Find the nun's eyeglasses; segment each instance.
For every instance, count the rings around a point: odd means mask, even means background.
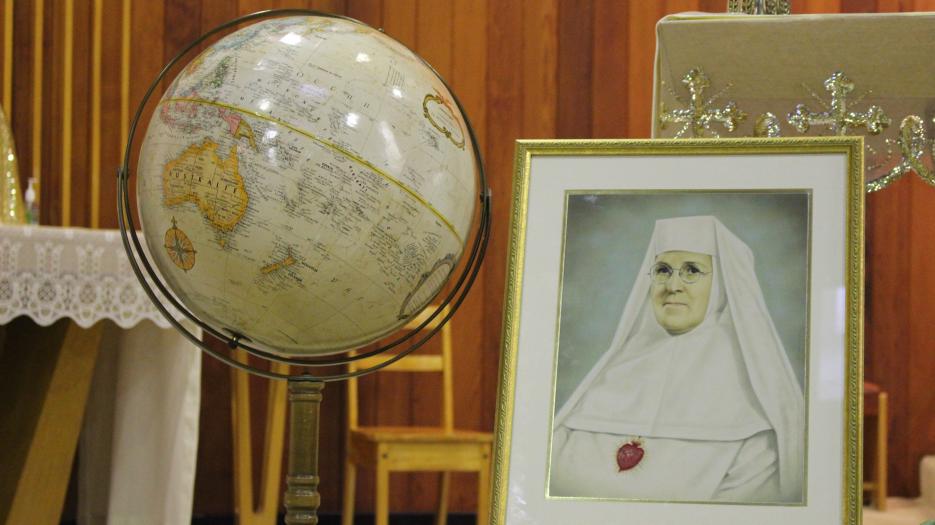
[[[696,263],[690,262],[686,262],[678,269],[678,275],[682,282],[689,284],[697,283],[702,277],[712,272],[704,272]],[[669,264],[662,262],[658,262],[653,265],[650,270],[649,275],[654,283],[659,284],[666,284],[676,271]]]

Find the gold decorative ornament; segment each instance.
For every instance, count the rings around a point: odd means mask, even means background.
[[[0,224],[22,224],[27,223],[22,191],[18,179],[18,166],[13,137],[2,109],[0,109]]]
[[[739,13],[755,15],[787,15],[791,13],[790,2],[787,0],[728,0],[728,12],[733,13]]]
[[[723,125],[729,132],[733,132],[739,122],[746,118],[746,113],[740,110],[733,101],[728,101],[723,108],[717,109],[711,107],[723,93],[730,88],[730,84],[709,99],[704,99],[704,92],[710,85],[710,81],[701,68],[693,68],[682,78],[682,83],[686,85],[690,95],[687,108],[670,110],[666,109],[662,102],[659,108],[659,125],[662,130],[670,123],[682,124],[682,128],[676,133],[674,138],[682,138],[689,130],[692,137],[711,137],[718,138],[721,136],[711,127],[716,123]],[[672,91],[673,96],[682,103],[682,98]]]
[[[900,156],[898,163],[894,166],[883,176],[867,183],[867,191],[872,192],[881,190],[910,171],[913,171],[928,184],[935,186],[935,169],[927,167],[923,161],[926,147],[930,145],[933,159],[935,159],[935,142],[930,143],[926,135],[924,122],[922,118],[916,115],[909,115],[903,119],[896,139],[887,139],[887,157],[878,165],[883,165],[893,158],[893,146],[898,148]]]
[[[866,127],[868,133],[875,135],[881,132],[890,125],[891,121],[880,106],[872,105],[863,113],[849,111],[847,97],[854,89],[854,84],[842,71],[836,71],[824,83],[825,90],[829,92],[831,99],[829,104],[812,92],[813,96],[826,110],[818,113],[810,111],[805,104],[798,104],[792,112],[788,114],[787,121],[801,133],[807,132],[812,125],[827,126],[833,135],[848,135],[852,128]]]
[[[766,112],[757,118],[754,128],[754,137],[781,137],[781,132],[780,121],[778,117],[771,112]]]

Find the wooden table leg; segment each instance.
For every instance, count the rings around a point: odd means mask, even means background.
[[[60,321],[49,327],[39,327],[26,318],[13,320],[5,329],[5,340],[0,358],[0,398],[5,406],[0,411],[0,452],[4,468],[0,469],[0,524],[55,525],[59,523],[104,323],[98,323],[88,329],[82,329],[71,321]]]

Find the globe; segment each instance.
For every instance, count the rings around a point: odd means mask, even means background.
[[[353,20],[320,16],[294,16],[264,20],[235,31],[204,50],[177,75],[155,108],[142,145],[137,170],[138,210],[149,255],[165,284],[194,317],[223,332],[245,338],[261,348],[285,357],[325,355],[361,346],[394,332],[438,294],[463,255],[475,211],[479,168],[467,124],[449,89],[433,70],[407,48],[381,32]]]

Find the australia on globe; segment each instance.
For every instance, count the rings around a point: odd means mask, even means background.
[[[467,125],[449,90],[432,69],[408,49],[379,31],[348,19],[298,15],[262,21],[228,35],[202,52],[179,73],[156,107],[143,142],[137,173],[138,206],[149,253],[168,287],[195,317],[226,333],[241,335],[261,347],[284,356],[327,354],[367,344],[396,330],[438,293],[463,254],[477,202],[478,167]]]

